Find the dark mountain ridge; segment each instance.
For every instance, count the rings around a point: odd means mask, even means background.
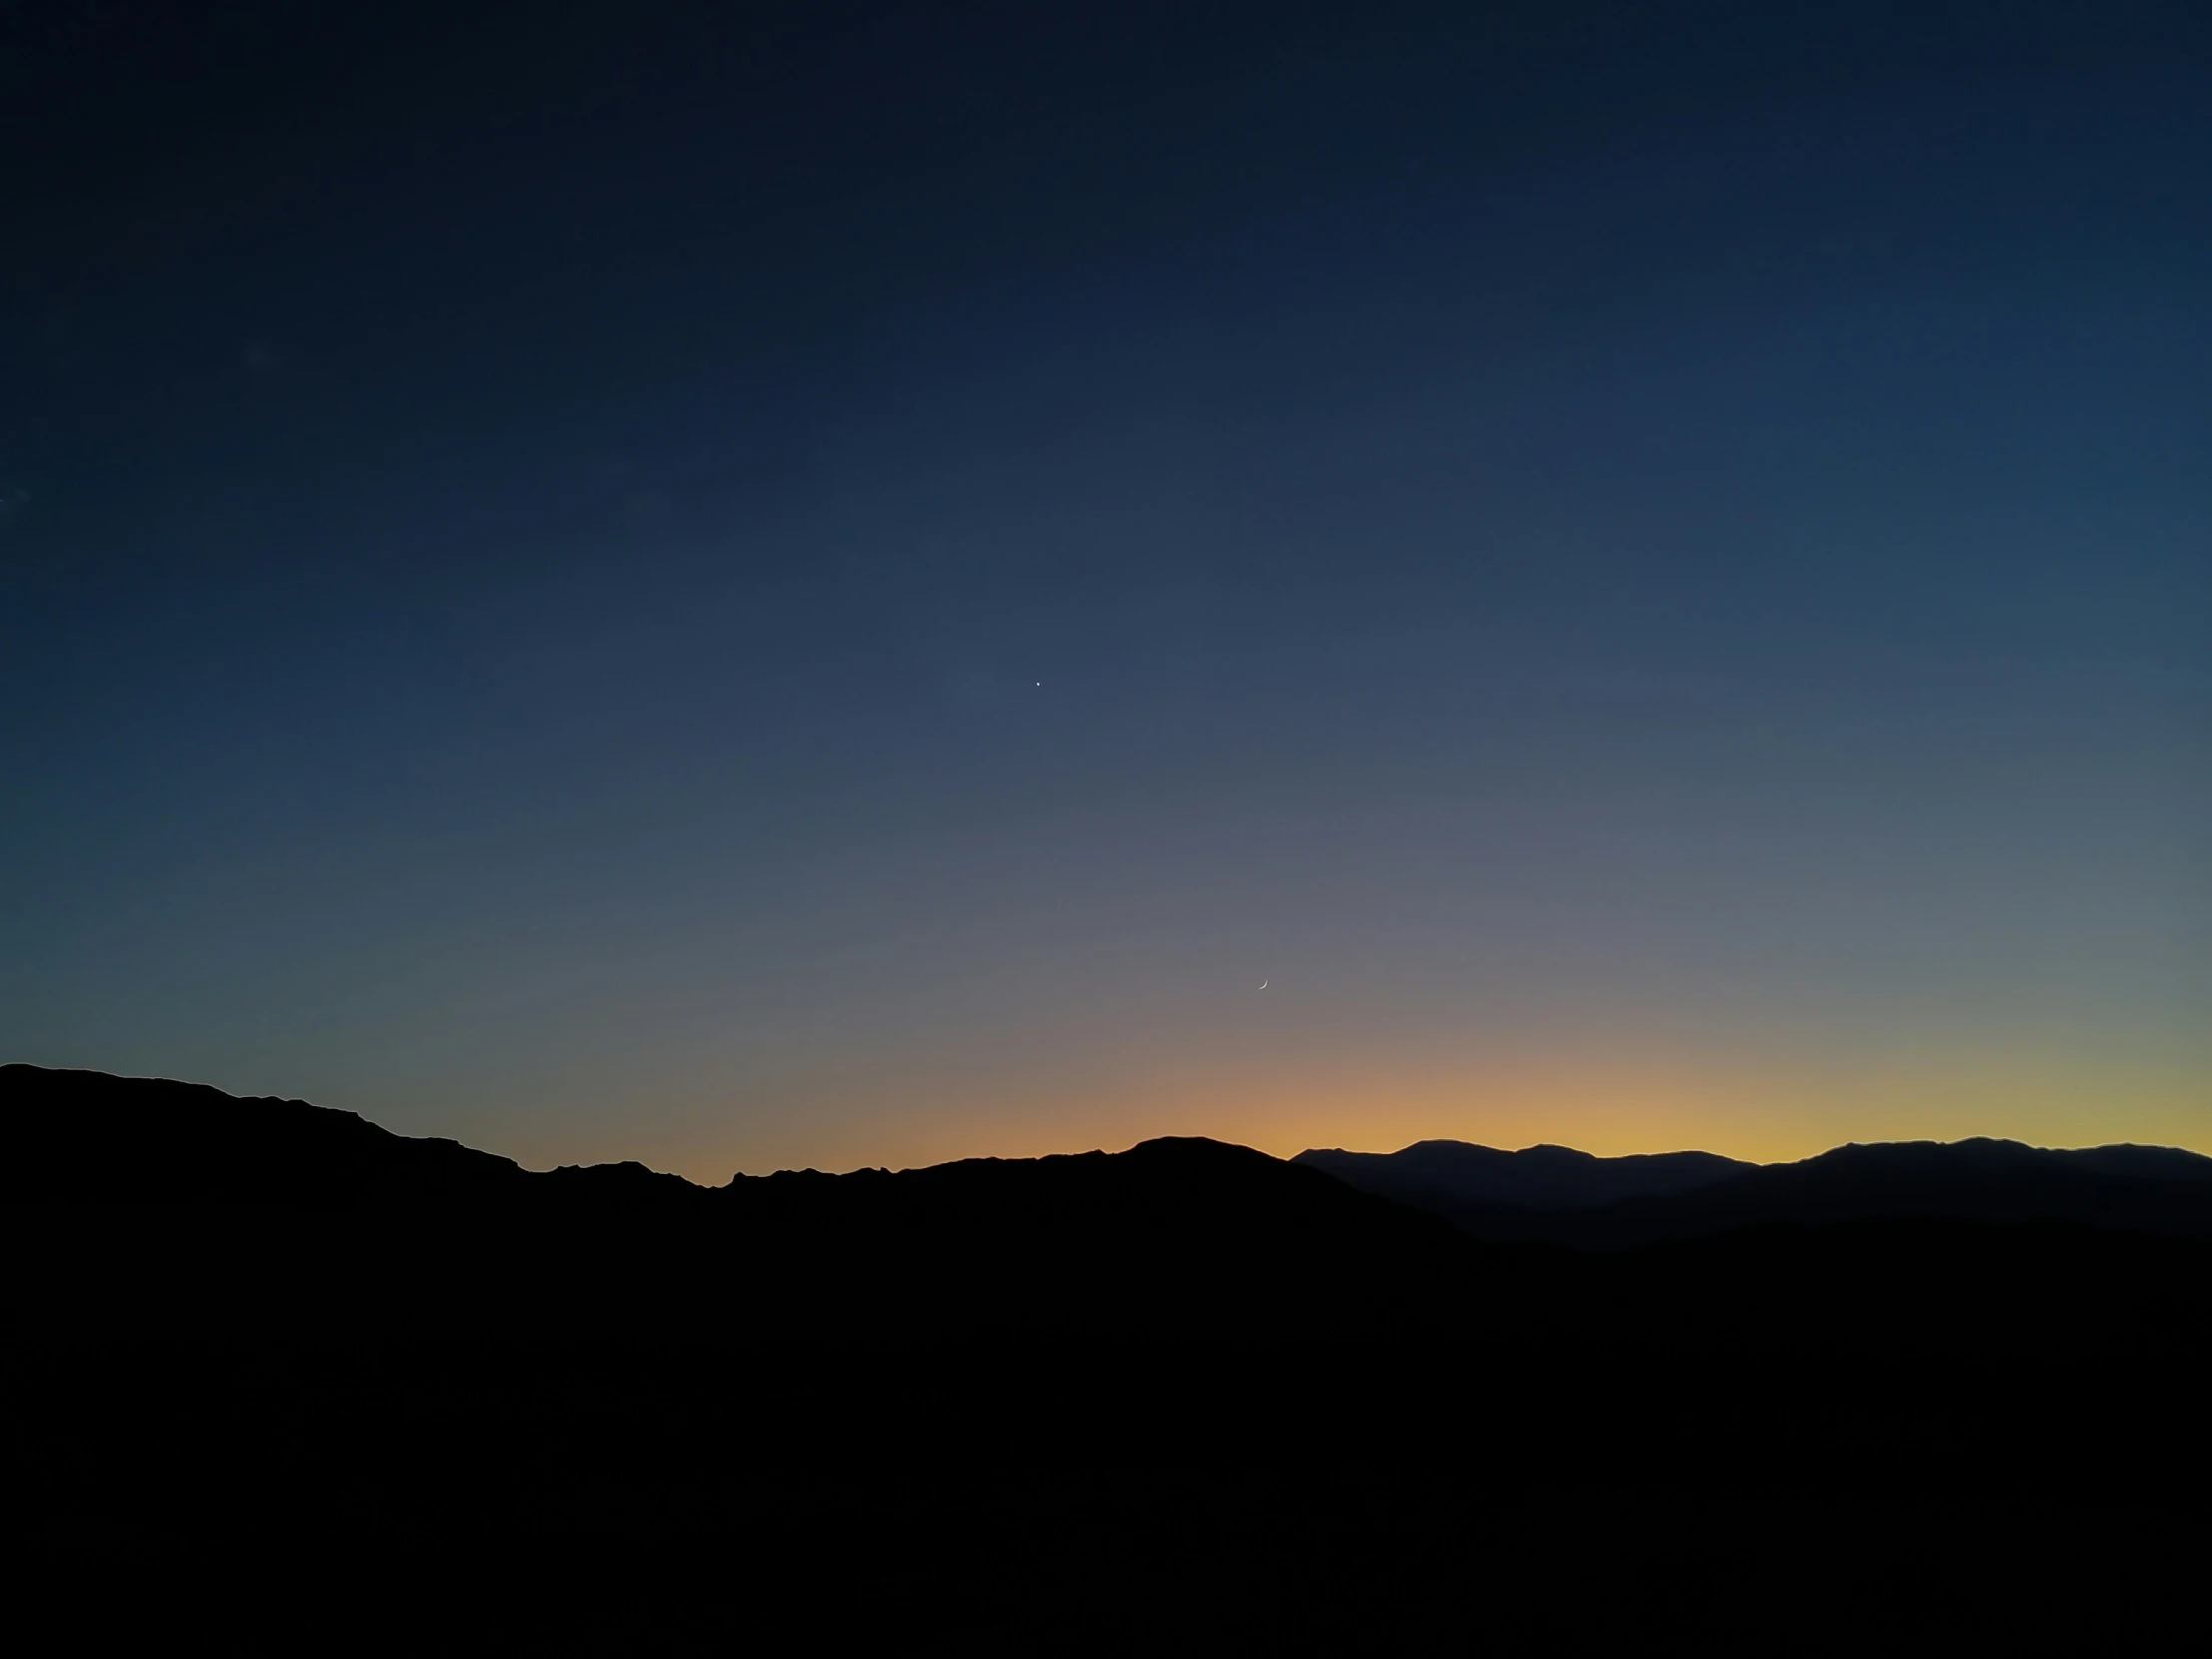
[[[2176,1263],[2148,1238],[2212,1239],[2212,1160],[2166,1149],[2119,1147],[2065,1154],[1994,1141],[1848,1146],[1798,1164],[1752,1167],[1700,1153],[1603,1160],[1555,1146],[1511,1153],[1432,1142],[1389,1156],[1308,1153],[1293,1162],[1201,1138],[1154,1139],[1124,1152],[965,1161],[905,1171],[784,1172],[708,1188],[631,1163],[535,1172],[451,1141],[398,1137],[350,1113],[166,1081],[9,1065],[0,1076],[10,1155],[0,1192],[28,1258],[69,1263],[27,1292],[64,1329],[118,1319],[150,1330],[247,1329],[273,1319],[313,1331],[626,1333],[696,1327],[705,1310],[725,1307],[746,1340],[999,1332],[1304,1337],[1387,1332],[1494,1346],[1553,1342],[1568,1329],[1677,1343],[1722,1331],[1786,1257],[1888,1340],[1941,1343],[1952,1323],[1932,1295],[1924,1258],[1988,1255],[1961,1227],[2089,1227],[2103,1242],[2028,1246],[2164,1282]],[[1824,1315],[1817,1300],[1779,1298],[1759,1315],[1766,1331],[1811,1330]],[[1585,1252],[1703,1242],[1713,1247],[1613,1271]],[[2126,1294],[2068,1317],[2108,1330]],[[1657,1287],[1669,1273],[1707,1287],[1688,1300]],[[1461,1195],[1519,1192],[1516,1206]]]
[[[0,1068],[0,1243],[13,1267],[2,1464],[37,1536],[98,1563],[306,1559],[342,1576],[398,1540],[469,1563],[535,1562],[549,1651],[574,1643],[574,1584],[600,1581],[618,1544],[669,1573],[665,1594],[625,1599],[594,1650],[716,1651],[759,1638],[759,1609],[873,1608],[905,1652],[988,1631],[1022,1652],[1098,1627],[1105,1650],[1293,1651],[1452,1651],[1470,1605],[1538,1607],[1507,1651],[1717,1651],[1715,1619],[1771,1652],[1773,1630],[1743,1604],[1746,1586],[1779,1585],[1855,1635],[1840,1652],[1895,1647],[1895,1584],[1977,1539],[1976,1586],[2001,1573],[2036,1591],[2030,1636],[2050,1622],[2039,1587],[2101,1549],[2109,1571],[2201,1556],[2183,1531],[2212,1469],[2189,1433],[2212,1337],[2212,1245],[2117,1227],[1902,1212],[2045,1207],[2051,1168],[2071,1196],[2201,1187],[2137,1176],[2145,1157],[2122,1148],[2055,1164],[2023,1147],[1857,1148],[1680,1192],[1522,1215],[1589,1222],[1749,1192],[1699,1213],[1718,1230],[1627,1250],[1492,1241],[1304,1164],[1202,1139],[1157,1139],[1123,1152],[846,1173],[787,1172],[706,1188],[630,1164],[534,1173],[451,1142],[396,1137],[353,1115],[170,1082]],[[637,1639],[677,1608],[716,1640]],[[2110,1599],[2099,1596],[2079,1650],[2113,1651]],[[1672,1180],[1707,1168],[1695,1157],[1630,1166]],[[2052,1530],[2053,1493],[2096,1522]],[[1588,1174],[1580,1155],[1550,1150],[1526,1163]],[[1677,1623],[1701,1635],[1684,1649],[1642,1639]],[[1234,1618],[1200,1629],[1191,1610],[1234,1605]]]
[[[1513,1154],[1432,1142],[1389,1156],[1309,1153],[1292,1162],[1201,1138],[1159,1138],[1126,1151],[831,1174],[789,1171],[708,1188],[631,1163],[535,1172],[446,1140],[398,1137],[350,1113],[181,1083],[20,1066],[0,1067],[0,1107],[10,1149],[0,1192],[29,1327],[71,1342],[101,1333],[197,1340],[278,1330],[311,1340],[598,1340],[713,1328],[732,1341],[1310,1340],[1388,1335],[1506,1352],[1594,1341],[1686,1351],[1747,1341],[1906,1353],[1951,1348],[1965,1331],[1995,1350],[2193,1341],[2212,1293],[2212,1158],[2125,1145],[2063,1153],[1994,1140],[1846,1146],[1794,1165],[1746,1166],[1699,1152],[1605,1161],[1553,1146]],[[1462,1200],[1468,1190],[1550,1201],[1552,1208]]]
[[[631,1163],[535,1172],[448,1141],[398,1137],[353,1115],[295,1101],[234,1098],[203,1086],[11,1065],[0,1072],[10,1156],[0,1190],[19,1227],[72,1232],[70,1288],[48,1299],[57,1319],[128,1304],[156,1322],[188,1317],[249,1325],[279,1305],[293,1324],[420,1333],[461,1330],[694,1328],[705,1308],[730,1307],[741,1331],[789,1336],[997,1330],[1344,1331],[1391,1321],[1408,1330],[1450,1321],[1479,1269],[1475,1247],[1436,1219],[1253,1150],[1196,1138],[1161,1138],[1127,1150],[1019,1160],[977,1159],[905,1171],[784,1172],[708,1188]],[[151,1228],[171,1242],[141,1261],[137,1238]]]
[[[321,1209],[368,1205],[497,1205],[549,1197],[602,1199],[652,1194],[664,1201],[700,1191],[680,1177],[652,1172],[636,1162],[526,1173],[513,1160],[444,1139],[401,1137],[352,1113],[275,1097],[234,1097],[208,1085],[12,1064],[0,1067],[0,1102],[9,1156],[0,1168],[0,1202],[41,1205],[205,1206]]]
[[[1412,1202],[1449,1200],[1542,1209],[1593,1208],[1629,1197],[1677,1194],[1707,1185],[1756,1166],[1710,1153],[1692,1151],[1604,1158],[1562,1146],[1543,1144],[1511,1152],[1452,1140],[1426,1140],[1392,1153],[1365,1153],[1334,1149],[1308,1149],[1291,1161],[1321,1168],[1354,1186]]]
[[[403,1137],[350,1113],[291,1099],[233,1096],[207,1085],[15,1064],[0,1066],[9,1156],[0,1177],[0,1201],[39,1205],[202,1205],[294,1208],[622,1197],[666,1204],[695,1203],[713,1194],[769,1209],[827,1203],[920,1204],[925,1193],[963,1204],[988,1188],[1054,1190],[1053,1183],[1126,1157],[1156,1191],[1198,1200],[1218,1184],[1286,1168],[1281,1159],[1197,1137],[1162,1137],[1121,1154],[1093,1152],[1028,1160],[972,1159],[905,1171],[785,1171],[707,1188],[631,1161],[537,1172],[448,1139]],[[1427,1209],[1497,1207],[1524,1212],[1598,1212],[1651,1217],[1652,1237],[1680,1237],[1695,1217],[1726,1225],[1869,1218],[1889,1214],[2051,1220],[2068,1207],[2092,1210],[2098,1225],[2164,1230],[2167,1210],[2212,1194],[2212,1157],[2176,1148],[2126,1144],[2058,1150],[1975,1137],[1961,1142],[1852,1143],[1798,1162],[1762,1166],[1696,1150],[1606,1158],[1548,1143],[1511,1152],[1458,1141],[1425,1140],[1390,1154],[1310,1148],[1287,1162],[1359,1190]],[[1286,1190],[1317,1191],[1300,1176]]]
[[[1450,1142],[1422,1142],[1389,1155],[1311,1149],[1295,1158],[1361,1188],[1439,1215],[1475,1238],[1622,1248],[1764,1226],[1925,1219],[1994,1222],[2067,1222],[2112,1229],[2212,1239],[2212,1159],[2183,1149],[2123,1144],[2084,1149],[2045,1149],[2007,1140],[1975,1138],[1957,1142],[1853,1143],[1796,1163],[1759,1166],[1695,1152],[1606,1159],[1547,1145],[1511,1152]]]

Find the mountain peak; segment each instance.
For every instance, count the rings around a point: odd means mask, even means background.
[[[1322,1169],[1357,1187],[1428,1208],[1468,1204],[1549,1210],[1593,1208],[1628,1198],[1686,1192],[1753,1167],[1709,1153],[1695,1151],[1607,1158],[1547,1142],[1512,1152],[1451,1140],[1426,1140],[1388,1154],[1310,1149],[1293,1161]]]

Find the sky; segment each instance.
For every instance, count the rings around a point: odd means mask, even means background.
[[[544,1165],[632,1157],[698,1177],[1114,1148],[1159,1133],[1382,1150],[1426,1137],[1794,1159],[1847,1140],[2212,1141],[2212,29],[2186,5],[850,5],[17,7],[0,77],[0,1056],[301,1097]]]

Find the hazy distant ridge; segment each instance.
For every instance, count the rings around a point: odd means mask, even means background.
[[[1387,1155],[1312,1148],[1293,1160],[1326,1170],[1349,1184],[1438,1214],[1478,1238],[1624,1247],[1777,1223],[1835,1223],[1912,1218],[1992,1221],[2067,1221],[2129,1230],[2212,1237],[2212,1159],[2181,1149],[2124,1144],[2073,1150],[2034,1148],[2015,1141],[1975,1138],[1962,1141],[1850,1144],[1799,1162],[1760,1166],[1696,1151],[1605,1159],[1557,1146],[1539,1146],[1512,1152],[1450,1141],[1424,1141]]]
[[[1309,1149],[1292,1160],[1323,1169],[1354,1186],[1416,1203],[1425,1195],[1440,1194],[1457,1201],[1548,1209],[1592,1208],[1635,1196],[1679,1195],[1757,1166],[1709,1153],[1695,1151],[1603,1158],[1567,1147],[1544,1144],[1512,1152],[1451,1140],[1426,1140],[1392,1153],[1365,1153],[1334,1149]]]

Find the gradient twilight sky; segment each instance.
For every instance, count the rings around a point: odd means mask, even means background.
[[[2201,5],[830,5],[694,7],[61,5],[10,12],[0,110],[0,1058],[168,1075],[310,1099],[545,1164],[632,1157],[697,1176],[1078,1150],[1163,1133],[1384,1149],[1424,1136],[1793,1158],[1854,1137],[2212,1143],[2212,55]]]

